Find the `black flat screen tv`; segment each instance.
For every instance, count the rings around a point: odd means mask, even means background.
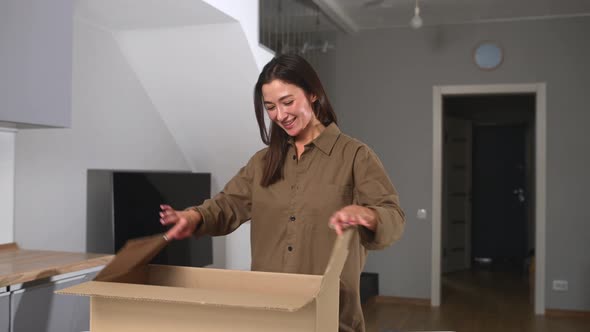
[[[142,172],[112,171],[113,238],[115,251],[117,251],[130,239],[163,233],[168,229],[159,222],[160,204],[168,204],[178,210],[200,204],[206,199],[210,197],[210,188],[211,178],[209,173],[163,172]],[[192,238],[172,242],[152,260],[153,264],[188,266],[200,267],[212,264],[212,241],[210,236]]]

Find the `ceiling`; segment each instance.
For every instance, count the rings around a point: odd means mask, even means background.
[[[419,0],[420,12],[425,25],[456,24],[531,19],[590,15],[590,1],[586,0],[423,0]],[[369,29],[389,27],[406,27],[413,14],[414,0],[335,0],[352,19],[357,25],[359,29]]]
[[[282,20],[282,24],[276,25],[277,29],[287,29],[293,31],[343,30],[349,32],[354,32],[366,29],[372,29],[402,27],[407,27],[414,13],[415,0],[261,0],[262,8],[271,14],[270,20]],[[583,16],[590,16],[590,0],[419,0],[420,12],[425,26],[449,24],[458,24],[560,18]],[[315,5],[319,6],[329,19],[319,13],[319,21],[317,11],[313,9]]]

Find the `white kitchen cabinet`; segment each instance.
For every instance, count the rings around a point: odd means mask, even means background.
[[[73,0],[1,0],[0,5],[0,125],[6,127],[11,125],[18,128],[41,127],[69,127],[71,122],[72,58],[73,15],[74,5]]]

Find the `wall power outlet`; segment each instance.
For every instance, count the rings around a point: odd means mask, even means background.
[[[552,288],[556,291],[567,291],[568,289],[568,281],[566,280],[553,280]]]

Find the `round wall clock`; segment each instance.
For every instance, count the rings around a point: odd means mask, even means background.
[[[485,70],[491,70],[495,69],[501,65],[503,61],[503,50],[496,42],[486,41],[478,44],[475,48],[473,53],[473,57],[474,61],[478,68]]]

